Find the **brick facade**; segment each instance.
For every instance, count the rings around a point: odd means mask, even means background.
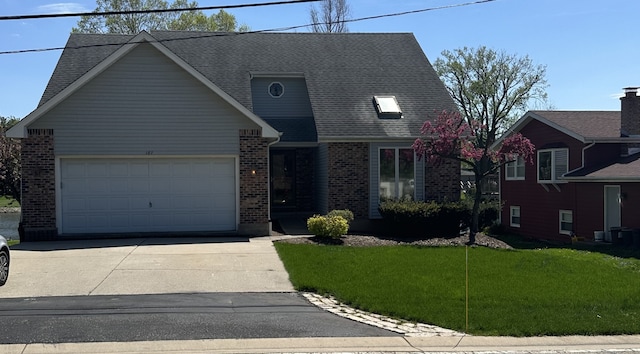
[[[328,175],[328,211],[336,209],[347,209],[351,210],[356,218],[368,218],[369,190],[369,144],[365,142],[360,143],[356,142],[341,142],[337,143],[328,143],[328,164],[329,168]]]
[[[460,200],[460,162],[448,159],[445,159],[436,165],[425,163],[425,200],[430,201],[430,200],[441,201],[447,200],[452,201]]]
[[[21,139],[22,183],[22,194],[21,209],[23,221],[20,226],[21,241],[49,240],[57,237],[56,218],[55,171],[54,138],[54,132],[50,129],[28,129],[28,137]]]
[[[269,235],[271,228],[269,218],[269,186],[268,143],[267,139],[261,137],[261,131],[258,129],[243,129],[239,131],[240,147],[239,156],[239,183],[240,217],[238,231],[240,234],[263,235]]]

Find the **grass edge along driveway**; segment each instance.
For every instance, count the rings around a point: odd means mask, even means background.
[[[640,260],[632,258],[619,258],[599,253],[565,249],[502,250],[474,247],[469,249],[469,334],[481,335],[520,336],[640,334]],[[334,295],[341,302],[363,310],[406,320],[431,324],[458,331],[465,331],[465,247],[426,247],[404,246],[354,247],[319,245],[276,243],[276,248],[296,290]]]

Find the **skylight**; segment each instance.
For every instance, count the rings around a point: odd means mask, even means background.
[[[402,111],[400,108],[395,96],[374,96],[374,100],[378,113],[381,118],[400,118],[402,115]]]

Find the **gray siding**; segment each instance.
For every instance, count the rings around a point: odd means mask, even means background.
[[[323,214],[328,213],[328,151],[327,144],[320,144],[316,150],[317,154],[315,160],[316,165],[315,168],[315,177],[316,183],[315,194],[316,192],[315,199],[316,203],[315,208],[318,213]]]
[[[254,113],[261,117],[272,118],[291,118],[312,117],[313,115],[306,84],[304,78],[259,78],[251,79],[251,84],[253,107]],[[280,82],[284,87],[284,94],[277,98],[272,97],[267,90],[272,82]]]
[[[257,125],[150,45],[144,43],[115,63],[30,126],[29,128],[39,128],[54,129],[56,155],[186,155],[239,154],[238,129],[256,129]]]
[[[369,215],[371,219],[381,218],[378,208],[380,191],[379,186],[379,148],[410,148],[413,142],[413,141],[409,142],[399,143],[370,143],[370,184]],[[414,168],[415,168],[415,200],[424,200],[425,172],[424,158],[418,161],[416,156]]]

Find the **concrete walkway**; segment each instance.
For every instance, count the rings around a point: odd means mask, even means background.
[[[0,345],[0,353],[40,354],[49,353],[417,353],[428,352],[453,353],[464,352],[501,353],[574,353],[597,352],[618,353],[626,352],[637,353],[640,346],[640,336],[555,337],[514,338],[508,337],[434,337],[430,338],[408,337],[331,338],[308,338],[200,340],[188,341],[119,342],[47,344]]]

